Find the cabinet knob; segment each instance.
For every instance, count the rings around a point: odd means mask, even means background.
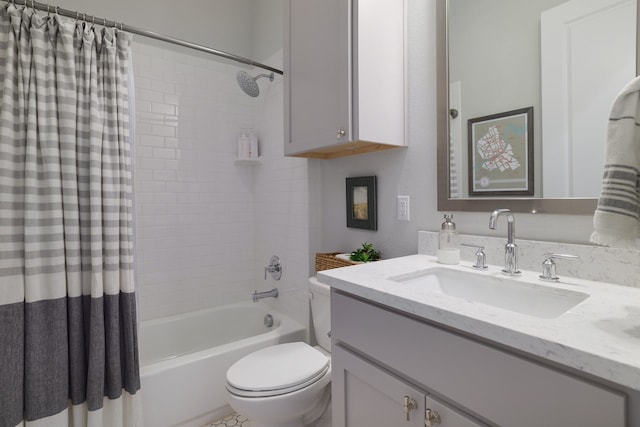
[[[441,418],[437,411],[429,409],[426,409],[425,414],[425,426],[428,427],[432,427],[437,424],[441,424]]]
[[[410,421],[410,412],[417,409],[418,407],[416,400],[408,396],[404,396],[403,403],[403,412],[405,416],[406,422]]]
[[[340,139],[346,135],[346,131],[341,129],[336,132],[336,139]]]

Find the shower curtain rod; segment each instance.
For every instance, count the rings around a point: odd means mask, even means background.
[[[149,38],[158,40],[188,48],[201,51],[245,64],[267,70],[283,76],[283,71],[247,58],[194,43],[128,25],[86,14],[34,1],[24,0],[22,2],[14,0],[10,0],[10,3],[19,4],[49,13],[53,12],[63,16],[75,19],[81,19],[86,22],[89,22],[107,27],[115,27],[123,31]]]

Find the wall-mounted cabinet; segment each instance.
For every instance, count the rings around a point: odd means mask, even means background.
[[[406,146],[406,6],[404,0],[380,0],[375,2],[360,0],[289,0],[285,7],[285,40],[284,55],[285,105],[285,156],[327,159]]]

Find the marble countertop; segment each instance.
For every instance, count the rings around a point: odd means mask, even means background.
[[[501,267],[489,265],[489,269],[481,272],[472,269],[467,261],[453,267],[438,264],[434,255],[412,255],[371,263],[317,272],[318,280],[334,288],[401,311],[543,358],[640,391],[640,289],[562,276],[559,283],[549,283],[538,280],[538,272],[525,271],[513,280],[537,284],[563,290],[586,293],[589,297],[558,317],[552,318],[539,318],[434,292],[414,286],[406,286],[388,278],[437,267],[491,276],[504,277],[500,272]]]

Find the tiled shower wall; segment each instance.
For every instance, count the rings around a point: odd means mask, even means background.
[[[243,68],[207,57],[134,43],[133,55],[136,90],[136,192],[138,272],[141,318],[148,319],[239,301],[248,301],[253,290],[266,290],[276,286],[280,289],[280,298],[266,302],[306,325],[308,321],[308,302],[307,281],[313,256],[308,248],[317,227],[319,169],[315,162],[283,156],[283,81],[280,75],[271,83],[264,79],[259,80],[261,94],[257,99],[245,95],[236,85],[235,74]],[[237,134],[244,128],[254,128],[260,140],[261,164],[255,166],[235,165]],[[264,281],[263,269],[272,254],[280,256],[284,267],[282,279],[276,283],[271,277]],[[282,50],[261,62],[282,68]],[[264,71],[246,70],[254,75]]]
[[[319,184],[317,161],[288,157],[284,157],[283,78],[277,76],[273,83],[264,86],[265,90],[260,96],[264,101],[263,106],[257,109],[255,122],[259,131],[261,147],[262,164],[255,168],[255,221],[257,266],[256,275],[257,279],[256,290],[267,290],[277,286],[281,294],[277,300],[267,300],[268,304],[289,315],[304,325],[308,323],[309,295],[307,285],[314,251],[310,251],[310,247],[314,247],[312,237],[317,231],[319,222],[317,218],[319,189],[315,187]],[[281,280],[276,282],[269,276],[264,280],[263,269],[272,254],[280,257],[283,265],[283,274]],[[279,68],[283,62],[282,51],[264,61]]]
[[[133,47],[133,63],[136,91],[135,178],[137,229],[138,276],[141,318],[149,319],[247,299],[255,283],[254,175],[253,167],[235,166],[236,136],[242,128],[251,127],[261,100],[248,97],[236,86],[235,75],[241,67],[224,63],[210,57],[164,49],[136,42]]]

